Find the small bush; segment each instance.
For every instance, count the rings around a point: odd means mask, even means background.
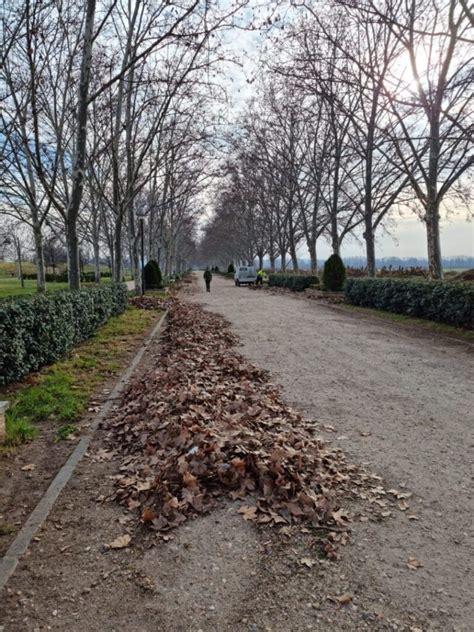
[[[439,281],[368,278],[364,279],[348,279],[346,283],[346,300],[353,305],[374,308],[415,317],[433,320],[457,326],[472,328],[474,323],[474,285],[466,283]]]
[[[333,253],[325,263],[323,273],[323,281],[325,289],[331,291],[342,291],[346,277],[346,270],[343,262],[339,255]]]
[[[0,301],[0,384],[5,384],[20,379],[31,372],[58,359],[70,350],[73,346],[89,337],[112,316],[122,313],[127,306],[128,294],[126,286],[121,284],[111,284],[74,291],[67,290],[28,297],[11,297]]]
[[[234,263],[230,263],[228,267],[227,272],[229,274],[235,274],[235,268],[233,264]]]
[[[157,262],[151,259],[144,267],[144,280],[146,289],[158,289],[162,287],[163,281],[161,271]]]
[[[286,274],[281,273],[279,274],[269,274],[269,287],[281,287],[293,290],[294,291],[301,291],[314,285],[319,285],[319,280],[317,276],[308,275]]]

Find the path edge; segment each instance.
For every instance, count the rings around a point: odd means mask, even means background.
[[[115,401],[120,395],[141,360],[148,346],[160,333],[167,319],[168,312],[166,309],[150,334],[144,341],[131,362],[118,379],[112,391],[102,405],[96,417],[90,426],[87,434],[83,435],[73,451],[56,475],[43,496],[36,506],[0,561],[0,592],[4,588],[15,571],[21,558],[28,549],[34,536],[46,520],[62,490],[69,481],[77,465],[84,456],[99,425],[106,417],[110,411]]]

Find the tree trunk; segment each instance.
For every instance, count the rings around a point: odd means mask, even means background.
[[[114,243],[114,250],[113,273],[113,282],[120,283],[122,279],[122,227],[120,219],[117,219],[115,228]]]
[[[442,279],[443,277],[441,247],[440,243],[439,210],[438,204],[433,200],[427,209],[426,216],[427,238],[429,273],[430,277],[434,279]]]
[[[340,157],[338,152],[336,159],[334,171],[331,216],[331,242],[333,253],[339,255],[339,247],[338,224],[337,220],[338,218],[339,189],[339,183]]]
[[[263,255],[260,251],[258,254],[259,264],[259,269],[263,269]]]
[[[94,277],[96,283],[100,283],[101,278],[100,259],[100,249],[98,240],[94,240],[93,246],[94,258]]]
[[[316,275],[317,273],[317,259],[316,244],[316,240],[312,240],[308,242],[308,249],[310,257],[311,273],[311,274]]]
[[[68,273],[69,289],[80,289],[80,271],[79,248],[79,242],[77,233],[75,220],[68,218],[66,225],[66,241],[68,265]]]
[[[79,251],[77,233],[77,219],[82,198],[87,138],[87,126],[88,102],[92,55],[93,37],[93,29],[96,4],[96,0],[87,0],[84,34],[84,41],[79,88],[76,125],[76,150],[72,172],[72,191],[66,214],[66,228],[67,246],[69,257],[69,289],[80,289],[80,272]]]
[[[140,227],[139,235],[137,232],[135,218],[135,207],[132,201],[128,208],[129,231],[130,249],[130,262],[132,270],[132,277],[135,283],[135,292],[138,297],[142,294],[142,279],[140,243],[140,237],[143,231],[143,218],[138,219],[138,223]]]
[[[298,272],[298,261],[296,251],[292,243],[290,250],[291,252],[291,257],[293,270],[294,272]]]
[[[440,149],[440,141],[439,108],[436,116],[433,116],[430,127],[430,152],[427,185],[426,223],[427,229],[427,238],[429,270],[430,277],[434,279],[442,279],[443,275],[441,249],[440,240],[440,225],[439,204],[437,184],[438,180],[438,172]]]
[[[109,254],[109,260],[108,265],[111,276],[112,281],[115,267],[115,262],[114,249],[113,240],[108,240]]]
[[[139,297],[142,293],[142,287],[143,277],[140,262],[140,254],[138,244],[138,239],[134,239],[132,245],[132,261],[131,261],[133,273],[133,277],[135,284],[135,294]]]
[[[286,251],[280,251],[280,253],[281,265],[280,265],[282,272],[286,272]]]
[[[35,225],[33,229],[36,259],[37,285],[37,292],[41,293],[46,290],[45,268],[44,259],[44,252],[42,235],[40,226]]]
[[[369,277],[375,277],[376,273],[375,246],[374,231],[372,225],[371,216],[366,215],[365,220],[365,228],[364,237],[366,244],[367,270]]]
[[[18,273],[18,275],[20,280],[21,286],[24,290],[25,285],[24,282],[23,270],[22,265],[22,256],[21,247],[22,246],[18,245],[17,250]]]

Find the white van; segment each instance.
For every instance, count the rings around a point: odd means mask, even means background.
[[[235,285],[239,286],[243,284],[254,284],[257,278],[255,268],[254,266],[237,266],[234,276]]]

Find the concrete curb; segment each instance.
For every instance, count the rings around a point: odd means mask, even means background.
[[[131,363],[119,379],[91,425],[87,434],[83,436],[66,462],[58,472],[44,495],[31,514],[0,562],[0,591],[3,589],[14,572],[21,558],[27,550],[35,534],[44,523],[62,490],[70,479],[76,467],[86,452],[99,425],[106,417],[110,411],[114,402],[118,397],[142,358],[150,342],[158,335],[166,320],[167,313],[166,311],[136,354]]]

